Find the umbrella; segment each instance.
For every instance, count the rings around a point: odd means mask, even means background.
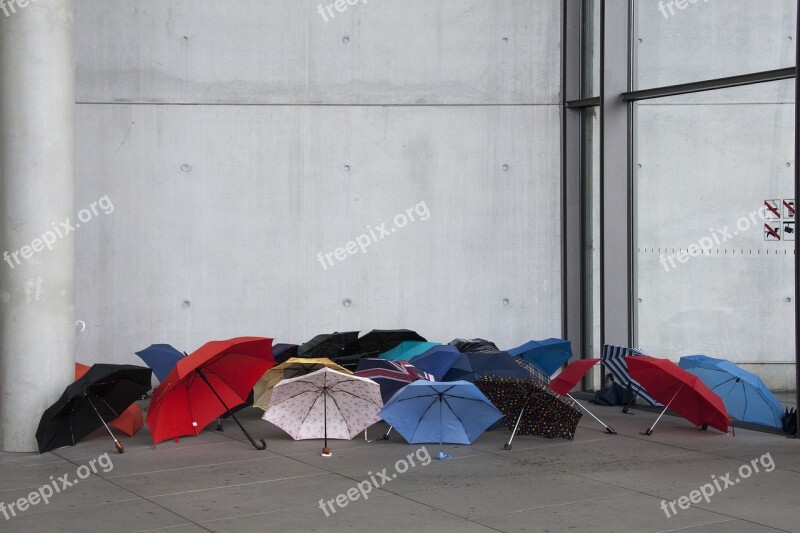
[[[152,371],[148,368],[130,365],[94,364],[83,376],[67,387],[59,399],[43,413],[36,433],[36,437],[40,453],[64,446],[73,445],[100,427],[104,427],[114,440],[117,451],[123,454],[124,448],[108,427],[107,422],[116,419],[135,401],[151,388]]]
[[[427,342],[427,340],[412,330],[402,329],[394,330],[373,330],[359,338],[356,342],[345,348],[346,354],[380,353],[391,350],[400,344],[405,341],[410,341]]]
[[[449,345],[456,347],[460,353],[489,352],[498,352],[499,350],[497,346],[492,342],[481,338],[469,339],[462,339],[458,338],[451,341]]]
[[[573,357],[570,341],[561,339],[551,338],[541,341],[529,341],[522,345],[506,351],[513,356],[518,356],[532,363],[538,367],[547,375],[551,376],[568,361]]]
[[[603,344],[601,354],[601,361],[605,368],[611,373],[621,386],[626,388],[633,393],[630,402],[621,411],[627,413],[630,406],[638,395],[648,404],[652,406],[658,405],[657,401],[629,372],[625,361],[627,357],[645,355],[640,350],[619,346]]]
[[[294,357],[298,357],[298,352],[299,346],[295,344],[291,344],[279,343],[272,346],[273,357],[275,360],[276,364],[281,364],[290,358]]]
[[[358,331],[352,331],[348,332],[336,332],[329,334],[324,334],[318,335],[298,347],[297,352],[297,357],[324,358],[331,358],[343,354],[343,350],[346,346],[355,342],[358,338]]]
[[[395,393],[410,383],[420,379],[430,381],[435,381],[433,376],[417,368],[408,362],[404,361],[390,361],[374,358],[365,358],[360,360],[355,375],[372,380],[379,384],[383,402],[387,402]]]
[[[429,349],[440,345],[440,343],[416,341],[404,341],[392,349],[382,353],[377,356],[381,359],[390,360],[402,360],[409,361],[413,358],[428,351]]]
[[[143,418],[143,414],[141,409],[136,403],[132,403],[129,407],[122,412],[119,417],[107,423],[112,427],[118,429],[130,437],[134,436],[144,425]],[[90,368],[90,366],[75,362],[75,380],[81,378]]]
[[[163,381],[172,370],[177,362],[183,358],[184,354],[168,344],[154,344],[136,353],[152,370],[159,382]]]
[[[439,442],[440,446],[439,460],[448,457],[442,450],[442,443],[471,444],[489,427],[502,417],[501,413],[474,384],[465,381],[443,382],[429,382],[420,380],[409,384],[395,395],[380,412],[380,416],[400,433],[410,444]]]
[[[481,376],[488,374],[522,378],[529,377],[531,373],[518,363],[517,359],[504,352],[470,352],[461,354],[458,360],[444,376],[443,381],[451,381],[464,380],[473,382]]]
[[[550,381],[549,388],[558,394],[569,397],[574,403],[585,411],[603,426],[609,434],[617,434],[615,430],[603,422],[588,409],[572,397],[569,393],[585,375],[600,359],[585,359],[575,361],[566,366],[557,377]]]
[[[524,435],[538,435],[550,438],[560,438],[572,440],[582,413],[571,401],[555,393],[534,378],[517,378],[497,376],[484,376],[475,381],[478,387],[504,415],[503,423],[513,431],[510,440],[503,446],[506,450],[511,449],[511,442],[517,433]]]
[[[659,401],[666,406],[654,423],[642,434],[651,435],[654,428],[667,409],[671,407],[674,411],[701,428],[706,429],[709,425],[727,434],[728,416],[723,400],[713,392],[696,376],[682,369],[672,361],[645,356],[630,356],[625,358],[629,372]]]
[[[414,357],[411,361],[414,366],[433,375],[436,380],[441,381],[444,376],[460,358],[461,354],[455,347],[448,345],[439,345],[431,348],[425,352]]]
[[[283,380],[274,387],[268,408],[262,418],[285,430],[294,440],[325,438],[322,456],[331,456],[327,443],[328,438],[348,440],[379,420],[378,413],[383,404],[378,384],[368,379],[338,372],[326,366],[307,375]]]
[[[730,416],[741,421],[764,425],[781,429],[782,425],[781,420],[784,413],[782,406],[758,376],[746,371],[729,361],[700,355],[681,357],[679,363],[680,367],[697,376],[714,392],[721,397]]]
[[[347,374],[353,373],[327,358],[290,358],[285,362],[273,367],[266,372],[254,387],[254,400],[253,405],[263,410],[267,409],[274,386],[284,379],[287,379],[305,375],[325,367]]]
[[[256,382],[274,363],[271,349],[272,339],[255,337],[241,337],[223,341],[211,341],[181,360],[154,392],[147,417],[147,423],[151,430],[154,443],[184,435],[197,435],[205,426],[224,412],[228,412],[254,447],[264,449],[266,445],[262,438],[260,447],[231,412],[230,407],[244,403]]]

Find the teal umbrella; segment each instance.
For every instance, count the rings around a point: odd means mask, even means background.
[[[424,353],[434,346],[439,346],[441,343],[416,341],[404,341],[392,349],[378,355],[378,358],[386,360],[402,360],[409,361],[413,358]]]

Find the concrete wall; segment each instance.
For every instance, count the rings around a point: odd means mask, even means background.
[[[455,0],[358,3],[326,22],[318,12],[318,2],[306,0],[75,1],[77,85],[77,208],[86,208],[107,195],[97,214],[78,229],[77,316],[87,327],[77,336],[79,361],[136,362],[134,351],[157,341],[191,351],[209,339],[247,334],[272,336],[282,342],[301,342],[318,333],[336,330],[408,327],[443,343],[456,336],[483,336],[506,346],[561,333],[559,108],[561,16],[559,0]],[[395,217],[416,206],[415,221],[326,269],[317,259],[385,222],[392,229]]]
[[[794,388],[794,242],[765,242],[763,220],[747,223],[751,214],[762,206],[765,199],[788,199],[793,195],[794,152],[793,80],[643,102],[636,105],[636,152],[634,163],[637,194],[638,280],[638,344],[652,354],[678,359],[681,355],[704,354],[733,360],[761,376],[772,388]],[[637,1],[637,80],[640,88],[686,82],[794,65],[795,1],[783,0],[756,3],[743,0],[697,2],[665,18],[658,10],[658,2]],[[674,266],[665,258],[709,238],[714,242],[707,255],[698,255]]]

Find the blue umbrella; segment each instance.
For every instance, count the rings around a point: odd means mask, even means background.
[[[519,356],[537,366],[547,375],[551,376],[568,361],[573,356],[570,341],[556,338],[550,338],[542,341],[529,341],[522,345],[506,351],[513,356]]]
[[[454,381],[463,380],[472,382],[484,375],[492,375],[508,377],[517,377],[521,378],[530,377],[531,372],[520,364],[518,359],[505,352],[471,352],[461,354],[456,362],[444,376],[443,381]]]
[[[715,393],[722,398],[729,415],[741,421],[764,425],[781,429],[783,409],[778,401],[758,376],[746,371],[729,361],[701,355],[680,357],[679,367],[697,376]]]
[[[431,348],[421,354],[414,357],[412,361],[413,365],[418,368],[433,375],[437,381],[441,381],[445,375],[460,358],[461,354],[455,347],[447,345],[439,345]]]
[[[462,381],[442,383],[438,382],[416,381],[408,385],[394,396],[383,408],[379,414],[385,421],[393,426],[410,444],[439,442],[440,446],[439,459],[448,458],[441,448],[443,443],[462,444],[471,444],[489,427],[502,418],[502,414],[473,383]]]
[[[381,359],[394,361],[399,360],[404,360],[409,361],[414,357],[427,351],[431,348],[441,344],[433,342],[411,341],[404,341],[395,347],[376,356]]]
[[[168,344],[154,344],[136,353],[152,370],[158,380],[163,381],[170,373],[178,361],[184,357],[184,354]]]

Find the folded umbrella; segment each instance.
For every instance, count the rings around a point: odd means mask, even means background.
[[[324,445],[322,455],[327,457],[331,455],[327,442],[328,438],[348,440],[379,420],[378,413],[383,404],[378,384],[368,379],[335,371],[326,366],[307,375],[283,380],[274,387],[268,408],[262,418],[276,425],[285,431],[295,440],[324,438]]]
[[[518,356],[532,363],[543,371],[546,375],[551,376],[560,368],[570,360],[573,356],[570,341],[561,339],[551,338],[540,341],[529,341],[519,346],[506,351],[513,356]]]
[[[43,413],[36,433],[36,437],[40,453],[61,447],[73,445],[100,427],[104,427],[114,440],[117,451],[122,454],[125,448],[108,427],[107,422],[116,419],[134,402],[150,389],[152,372],[149,368],[131,365],[94,364],[83,376],[67,387],[59,399]]]
[[[449,457],[442,451],[442,443],[471,444],[491,425],[502,418],[502,414],[474,384],[465,381],[441,382],[415,381],[398,392],[384,407],[378,415],[394,427],[410,444],[439,442],[440,447],[439,460]]]
[[[153,373],[160,382],[164,380],[174,367],[179,360],[183,359],[185,355],[170,345],[168,344],[154,344],[145,349],[135,352],[153,371]]]
[[[144,425],[143,414],[141,409],[136,403],[132,403],[128,408],[123,411],[119,417],[108,422],[108,425],[121,431],[132,438]],[[77,380],[87,373],[90,368],[90,366],[75,362],[75,379]]]
[[[551,438],[573,439],[582,414],[573,401],[566,399],[552,391],[535,378],[518,378],[486,375],[476,380],[475,384],[504,415],[503,423],[512,431],[511,439],[503,446],[507,450],[512,448],[511,442],[517,433],[524,435],[538,435]]]
[[[654,428],[667,409],[671,409],[702,429],[711,426],[727,434],[729,417],[722,399],[708,388],[698,377],[682,369],[672,361],[645,356],[629,356],[625,358],[628,370],[633,377],[642,384],[656,400],[664,404],[665,408],[653,424],[642,434],[651,435]]]
[[[253,405],[265,411],[269,404],[273,388],[284,379],[288,379],[308,374],[325,367],[347,374],[353,373],[330,360],[326,358],[291,358],[286,361],[269,369],[256,384],[254,387],[254,400]]]
[[[729,361],[701,355],[694,355],[681,357],[679,363],[680,367],[697,376],[715,393],[721,397],[730,416],[741,421],[773,427],[778,429],[782,428],[781,419],[784,413],[783,409],[780,403],[759,377],[741,368]]]
[[[565,367],[558,376],[552,379],[549,384],[549,388],[558,394],[569,397],[576,405],[582,409],[603,426],[609,434],[617,434],[615,430],[603,422],[588,409],[572,397],[569,393],[594,365],[600,361],[600,359],[584,359],[575,361]]]
[[[454,346],[446,345],[439,345],[431,348],[425,352],[412,358],[410,361],[414,366],[433,375],[437,381],[441,381],[445,375],[460,358],[461,354]]]
[[[378,358],[388,360],[402,360],[409,361],[416,356],[426,352],[431,348],[440,345],[440,343],[416,341],[404,341],[392,349],[391,349],[378,355]]]
[[[469,339],[464,339],[458,338],[452,340],[449,345],[454,346],[460,353],[470,353],[481,352],[485,353],[490,352],[497,352],[501,350],[492,342],[481,338]]]
[[[222,341],[211,341],[178,362],[175,367],[154,392],[147,417],[147,423],[152,433],[154,443],[185,435],[196,435],[206,426],[225,411],[231,416],[254,447],[261,450],[267,447],[262,438],[260,447],[231,411],[229,406],[235,406],[245,402],[255,384],[274,363],[271,349],[272,339],[255,337],[241,337]]]

